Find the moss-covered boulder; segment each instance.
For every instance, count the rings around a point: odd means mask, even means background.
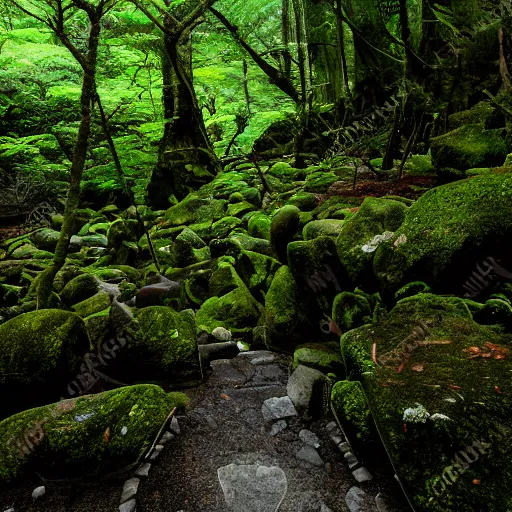
[[[343,226],[344,222],[343,220],[335,219],[323,219],[309,222],[304,226],[303,231],[303,236],[304,240],[310,240],[320,236],[328,236],[337,237],[339,234]]]
[[[111,296],[105,291],[100,291],[93,296],[85,300],[74,305],[72,308],[80,317],[85,318],[105,310],[109,308],[111,304]]]
[[[355,215],[346,221],[342,227],[336,242],[338,255],[342,264],[355,286],[363,286],[370,288],[375,287],[375,280],[372,273],[372,265],[375,251],[380,243],[385,240],[387,234],[395,232],[400,226],[404,220],[408,208],[402,203],[397,201],[367,197]]]
[[[266,239],[258,238],[253,237],[243,233],[234,233],[228,239],[235,241],[240,248],[249,251],[255,252],[269,256],[275,256],[270,242]]]
[[[176,407],[185,407],[188,403],[186,396],[180,393],[165,393],[160,387],[152,385],[138,385],[64,401],[21,412],[0,422],[0,482],[5,484],[17,479],[22,479],[35,471],[49,479],[76,478],[109,473],[135,462],[148,451],[169,413]]]
[[[268,348],[283,351],[291,351],[307,336],[318,335],[319,325],[313,326],[309,319],[309,313],[305,307],[295,280],[288,266],[282,266],[276,273],[269,289],[265,297],[265,309],[258,325],[265,328],[264,341]]]
[[[497,512],[511,508],[512,478],[510,471],[512,450],[508,441],[512,432],[512,389],[509,381],[512,368],[510,336],[501,334],[497,328],[476,324],[464,299],[426,294],[420,294],[400,301],[390,313],[374,324],[350,331],[341,338],[342,353],[349,377],[361,383],[374,419],[395,469],[417,510],[442,512],[481,509]]]
[[[196,379],[200,374],[194,317],[186,311],[178,312],[171,307],[159,306],[151,306],[140,310],[136,312],[134,321],[126,327],[124,331],[127,339],[127,344],[119,354],[118,360],[112,368],[112,373],[124,382],[156,381],[176,384],[186,379]]]
[[[270,239],[270,235],[271,219],[266,215],[262,213],[257,213],[252,215],[248,223],[248,234],[253,237],[268,240]]]
[[[314,193],[307,192],[298,192],[291,197],[287,200],[287,204],[292,205],[298,207],[302,211],[311,211],[316,207],[317,203],[317,199]]]
[[[464,284],[484,261],[489,257],[506,262],[512,252],[512,174],[485,175],[441,186],[427,192],[410,208],[403,223],[390,240],[381,244],[375,254],[374,269],[383,290],[390,294],[412,281],[425,281],[435,292],[464,294]]]
[[[332,317],[342,332],[346,332],[357,327],[359,327],[372,321],[372,304],[366,295],[361,293],[343,292],[335,297],[332,308]]]
[[[507,146],[503,137],[503,130],[485,130],[480,124],[470,124],[461,127],[431,140],[432,163],[438,168],[453,168],[461,170],[476,168],[498,166],[502,164],[508,153]]]
[[[81,302],[95,295],[100,289],[100,283],[98,278],[91,274],[82,274],[72,279],[65,285],[60,294],[62,300],[66,305],[70,306],[79,302]]]
[[[203,199],[194,193],[189,195],[179,203],[166,211],[165,215],[166,223],[166,227],[174,227],[196,223],[207,222],[211,223],[224,217],[227,205],[227,201],[222,199]]]
[[[308,343],[297,346],[293,355],[293,369],[300,365],[310,367],[321,371],[326,374],[333,373],[339,376],[344,375],[344,368],[339,346],[339,342],[329,342],[325,343]]]
[[[333,172],[329,172],[323,171],[314,172],[308,175],[306,181],[304,188],[305,192],[326,193],[332,184],[339,180],[338,176]]]
[[[2,406],[0,417],[5,417],[29,405],[38,405],[59,396],[65,392],[66,384],[75,377],[86,353],[90,347],[85,325],[81,318],[74,313],[58,310],[49,309],[26,313],[11,319],[0,326],[0,394]]]
[[[257,302],[243,282],[237,279],[236,272],[231,274],[231,279],[239,284],[236,288],[220,296],[215,296],[210,298],[203,303],[196,314],[197,332],[206,331],[210,333],[217,327],[224,327],[234,333],[248,333],[255,327],[261,315],[263,308],[260,303]]]
[[[282,266],[279,262],[273,258],[256,252],[243,250],[236,262],[235,268],[245,284],[255,297],[263,302],[265,295],[271,284],[276,272]]]
[[[278,260],[283,264],[287,264],[287,246],[293,239],[299,227],[300,217],[300,210],[296,207],[291,205],[287,205],[276,212],[271,221],[270,238],[271,245]]]
[[[6,284],[0,284],[0,307],[7,307],[14,306],[18,303],[22,296],[24,289],[23,287]]]
[[[324,236],[307,241],[300,241],[289,243],[287,253],[290,270],[305,302],[310,306],[315,304],[317,310],[330,315],[332,302],[337,293],[345,289],[349,280],[340,263],[336,250],[335,240],[331,237]],[[315,311],[311,310],[311,315],[315,316]]]
[[[206,260],[210,258],[210,252],[204,241],[195,233],[190,228],[185,228],[176,238],[171,247],[170,253],[171,257],[171,262],[173,266],[182,268],[195,263]]]

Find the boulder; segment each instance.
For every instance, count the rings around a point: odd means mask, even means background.
[[[300,365],[316,369],[326,374],[333,373],[340,375],[344,375],[344,367],[339,348],[339,343],[335,342],[329,342],[325,343],[308,343],[297,346],[294,352],[293,359],[293,369]]]
[[[267,215],[258,212],[250,217],[248,224],[248,234],[253,237],[268,240],[270,240],[270,236],[271,220]]]
[[[388,233],[393,233],[398,229],[404,220],[408,209],[403,203],[392,200],[367,197],[362,204],[357,213],[345,222],[336,241],[337,253],[344,268],[355,286],[364,286],[369,289],[377,287],[372,271],[373,259],[380,240],[375,238]]]
[[[300,211],[296,206],[288,205],[279,210],[274,215],[271,222],[270,235],[270,240],[272,248],[279,261],[284,264],[287,264],[287,246],[293,239],[298,230],[300,218]]]
[[[5,483],[29,477],[35,471],[50,479],[80,478],[91,475],[98,477],[122,468],[135,461],[148,450],[167,416],[174,407],[184,407],[189,401],[182,393],[165,393],[160,387],[152,385],[138,385],[64,401],[18,413],[0,422],[0,482]]]
[[[497,262],[501,259],[506,262],[512,252],[512,174],[505,173],[477,177],[441,186],[427,192],[408,210],[405,220],[392,239],[380,245],[376,252],[374,264],[375,273],[380,282],[381,289],[389,296],[408,283],[414,281],[424,281],[436,292],[464,294],[465,283],[485,260],[491,257]]]
[[[82,274],[72,279],[65,285],[60,294],[62,300],[67,306],[71,306],[87,299],[95,295],[100,289],[101,284],[98,278],[91,274]]]
[[[290,377],[287,384],[287,394],[293,403],[296,409],[303,412],[312,417],[317,417],[321,416],[327,406],[327,402],[325,398],[325,394],[327,387],[327,379],[325,375],[318,370],[301,365],[298,365]]]
[[[452,131],[432,139],[431,143],[432,161],[436,168],[453,168],[461,170],[486,167],[501,166],[508,153],[502,129],[486,130],[479,124],[468,124],[460,127]]]
[[[481,326],[475,322],[464,298],[420,294],[399,301],[392,311],[372,326],[364,326],[346,333],[341,340],[342,353],[350,378],[360,382],[378,430],[395,469],[416,510],[424,511],[437,510],[444,512],[452,511],[454,502],[460,510],[483,507],[496,512],[509,509],[510,503],[512,449],[508,441],[512,427],[510,412],[512,400],[509,384],[512,367],[510,356],[510,336],[493,327]],[[353,427],[362,426],[361,435],[365,435],[364,406],[359,407],[358,400],[336,400],[344,410],[343,414],[353,416]],[[340,385],[344,394],[348,385]]]
[[[2,406],[0,417],[5,417],[30,405],[37,405],[58,397],[65,393],[66,386],[77,374],[84,357],[90,347],[85,325],[81,318],[74,313],[60,310],[47,309],[22,314],[0,325],[0,394]]]
[[[342,292],[335,297],[332,308],[332,317],[342,332],[346,332],[352,329],[371,322],[372,320],[372,306],[366,294],[360,293]]]
[[[344,220],[332,219],[324,219],[320,220],[312,221],[306,224],[303,229],[303,236],[304,240],[310,240],[322,236],[330,236],[336,238],[339,234],[344,224]]]

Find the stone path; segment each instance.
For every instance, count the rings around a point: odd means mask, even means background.
[[[299,415],[287,394],[290,361],[287,357],[264,351],[242,353],[230,360],[223,359],[211,362],[212,374],[204,385],[193,392],[191,410],[178,418],[181,434],[167,444],[153,461],[149,477],[142,479],[136,498],[138,512],[324,512],[375,512],[405,510],[396,484],[390,476],[361,466],[342,437],[337,425],[331,419],[316,421],[308,420]]]

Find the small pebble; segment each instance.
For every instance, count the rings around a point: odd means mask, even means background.
[[[349,469],[353,469],[360,464],[358,460],[352,452],[348,452],[344,454],[344,456],[349,465]]]
[[[159,455],[163,448],[163,445],[156,445],[152,453],[151,452],[150,460],[152,460],[156,459]]]
[[[32,494],[32,498],[35,500],[41,497],[45,494],[46,491],[44,486],[40,486],[35,489],[34,490]]]
[[[143,464],[133,473],[137,476],[142,476],[146,477],[149,475],[149,471],[151,467],[151,464],[149,463],[145,463]]]
[[[162,436],[159,442],[159,444],[164,445],[169,441],[174,439],[176,437],[170,432],[166,431]]]
[[[214,430],[218,428],[218,426],[215,420],[212,416],[210,416],[210,415],[206,417],[206,421],[211,429],[215,429]]]
[[[136,499],[132,499],[124,503],[119,506],[119,512],[135,512],[136,510]]]
[[[128,431],[127,427],[125,426],[123,426],[121,430],[121,433],[124,437]]]
[[[181,434],[181,432],[178,421],[176,417],[173,417],[171,421],[170,428],[170,429],[174,434],[179,435]]]
[[[360,483],[366,482],[372,480],[373,478],[371,474],[367,468],[363,467],[353,470],[352,474],[359,484]]]
[[[348,443],[347,442],[343,442],[339,444],[338,447],[343,453],[349,452],[350,451],[350,447]]]
[[[326,426],[326,430],[330,432],[336,428],[337,428],[337,425],[335,421],[330,421]]]
[[[138,487],[141,479],[136,478],[132,478],[127,480],[124,485],[120,502],[122,504],[133,498],[137,493]]]
[[[320,446],[320,442],[317,436],[312,432],[308,430],[304,429],[299,432],[299,438],[306,444],[314,447],[315,448],[319,448]]]
[[[270,432],[272,436],[276,435],[287,427],[287,422],[284,420],[280,420],[278,421],[272,425],[271,432]]]

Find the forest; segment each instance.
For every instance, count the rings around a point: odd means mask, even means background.
[[[0,0],[0,512],[87,512],[383,512],[512,512],[512,0]]]

